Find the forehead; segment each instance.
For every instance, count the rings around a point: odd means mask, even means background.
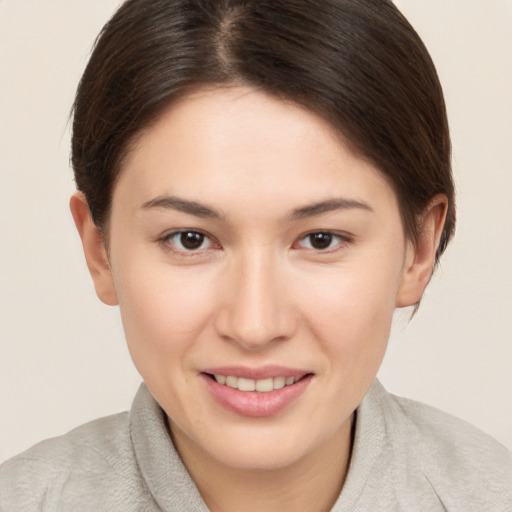
[[[380,171],[353,153],[338,132],[322,118],[290,102],[286,102],[248,88],[237,87],[226,89],[203,89],[187,95],[175,103],[150,127],[142,134],[125,161],[114,197],[121,192],[140,204],[162,195],[179,195],[194,199],[205,199],[218,205],[236,203],[248,205],[258,197],[260,205],[293,207],[293,202],[306,203],[312,200],[329,198],[335,193],[357,200],[367,195],[395,202],[394,194]]]

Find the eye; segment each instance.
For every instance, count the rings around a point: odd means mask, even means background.
[[[185,230],[179,231],[167,235],[161,240],[165,243],[173,250],[177,252],[187,253],[205,250],[214,247],[214,244],[208,236],[202,232],[190,230]]]
[[[302,248],[311,249],[317,251],[326,251],[334,248],[344,243],[348,242],[348,238],[338,234],[328,231],[319,231],[308,234],[298,241],[298,245]]]

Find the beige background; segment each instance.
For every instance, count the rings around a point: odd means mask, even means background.
[[[74,91],[96,34],[119,2],[111,0],[0,0],[0,461],[44,438],[58,435],[89,419],[127,409],[140,380],[125,349],[118,310],[101,305],[94,294],[66,204],[74,186],[68,163],[69,138],[67,117]],[[512,0],[400,0],[399,5],[430,48],[445,89],[453,135],[455,174],[459,196],[459,221],[456,239],[447,253],[416,317],[408,324],[403,314],[398,316],[389,351],[379,377],[391,391],[427,402],[472,422],[512,449],[512,31]]]

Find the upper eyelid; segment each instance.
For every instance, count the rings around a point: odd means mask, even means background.
[[[296,240],[301,240],[309,236],[320,233],[327,233],[340,238],[345,241],[352,241],[355,237],[349,233],[341,231],[330,229],[316,229],[307,232],[299,236]]]
[[[165,240],[171,238],[177,234],[184,233],[198,233],[212,240],[215,240],[215,238],[207,232],[203,230],[195,228],[183,228],[179,229],[176,229],[164,232],[159,238],[161,240]]]

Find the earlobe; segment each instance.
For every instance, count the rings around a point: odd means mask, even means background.
[[[439,194],[433,198],[421,219],[417,243],[408,242],[402,276],[396,299],[396,307],[406,307],[418,304],[431,277],[435,264],[436,256],[445,222],[448,204],[448,198],[443,194]]]
[[[70,202],[70,209],[77,229],[81,239],[84,253],[89,271],[93,280],[96,292],[101,301],[108,305],[117,305],[118,303],[112,273],[102,235],[92,219],[87,202],[82,192],[78,191],[72,195]]]

